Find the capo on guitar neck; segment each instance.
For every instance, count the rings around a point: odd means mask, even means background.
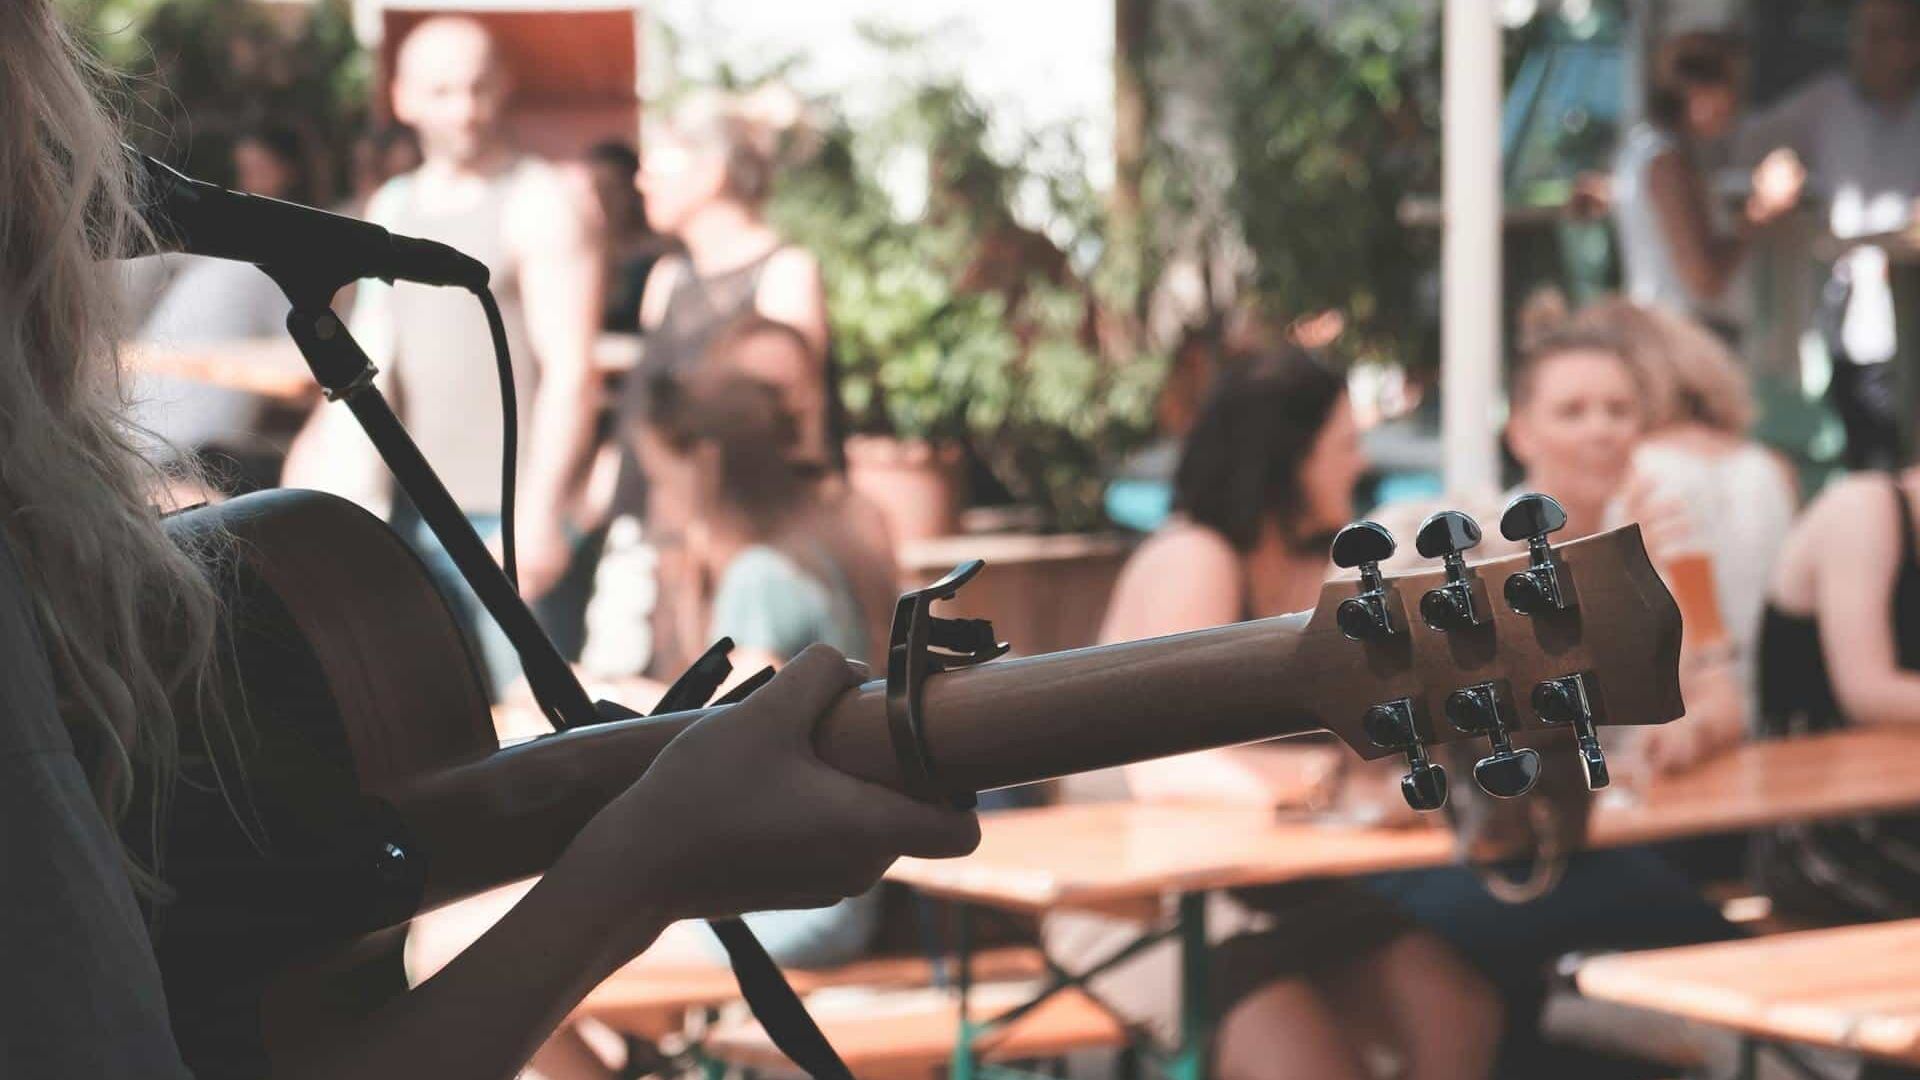
[[[986,565],[977,559],[961,564],[942,579],[920,589],[906,592],[899,599],[891,626],[886,683],[886,711],[891,739],[907,793],[930,802],[946,800],[963,809],[970,809],[978,802],[973,792],[951,792],[937,781],[921,713],[921,699],[928,675],[984,663],[1008,652],[1008,643],[996,641],[992,624],[987,620],[936,617],[930,611],[936,600],[949,600]]]

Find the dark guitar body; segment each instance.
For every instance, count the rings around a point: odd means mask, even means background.
[[[227,609],[226,728],[183,720],[181,774],[162,830],[162,876],[170,893],[153,907],[155,944],[181,1049],[196,1077],[258,1077],[269,1074],[266,1046],[298,1047],[311,1020],[365,1012],[406,988],[400,953],[406,922],[418,909],[425,871],[396,816],[375,794],[383,783],[491,751],[496,745],[488,704],[471,651],[418,559],[384,524],[349,502],[311,492],[273,491],[173,516],[167,527],[180,542],[224,552],[219,581]],[[127,831],[136,844],[154,834],[148,822],[131,822]]]

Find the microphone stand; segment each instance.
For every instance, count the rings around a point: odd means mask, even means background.
[[[329,305],[333,296],[349,280],[322,267],[260,266],[282,288],[292,305],[287,328],[329,401],[345,402],[373,444],[401,489],[408,495],[461,574],[516,649],[538,705],[557,731],[607,720],[639,715],[612,703],[595,704],[417,446],[374,383],[376,368]]]

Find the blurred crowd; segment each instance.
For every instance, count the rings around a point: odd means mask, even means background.
[[[777,170],[782,108],[765,96],[697,95],[650,119],[640,145],[603,143],[575,162],[545,162],[517,153],[500,124],[512,87],[484,28],[438,17],[412,31],[394,65],[394,127],[362,140],[347,212],[459,247],[489,264],[513,345],[520,406],[517,542],[521,588],[556,639],[608,693],[642,707],[714,638],[732,637],[740,677],[825,641],[857,659],[879,659],[899,575],[884,514],[846,481],[833,402],[826,302],[818,262],[770,227],[761,210]],[[1872,243],[1851,243],[1835,263],[1821,315],[1853,472],[1816,492],[1752,434],[1757,408],[1740,349],[1754,322],[1742,276],[1751,239],[1812,199],[1825,205],[1834,237],[1854,242],[1908,226],[1920,186],[1920,12],[1897,0],[1859,0],[1849,67],[1743,122],[1740,45],[1718,34],[1684,34],[1660,52],[1646,125],[1628,134],[1605,196],[1619,224],[1625,291],[1576,307],[1550,294],[1527,304],[1509,385],[1510,492],[1450,492],[1443,503],[1495,522],[1507,494],[1545,491],[1567,510],[1566,539],[1637,521],[1684,611],[1684,720],[1614,738],[1615,783],[1630,791],[1756,738],[1920,718],[1919,470],[1899,468],[1887,254]],[[1546,962],[1573,949],[1709,940],[1731,934],[1702,881],[1751,875],[1782,910],[1850,920],[1916,913],[1919,830],[1883,819],[1764,834],[1753,847],[1636,848],[1571,857],[1560,888],[1519,907],[1500,903],[1467,868],[1250,892],[1213,921],[1223,973],[1216,1064],[1222,1077],[1363,1077],[1382,1051],[1410,1077],[1484,1077],[1530,1028]],[[1347,375],[1325,357],[1339,319],[1278,320],[1249,310],[1180,365],[1160,414],[1175,453],[1169,518],[1135,549],[1112,591],[1101,640],[1124,641],[1312,608],[1329,576],[1328,538],[1370,508],[1355,504],[1369,465]],[[523,694],[517,660],[416,513],[392,490],[344,411],[156,375],[143,391],[146,426],[207,463],[224,493],[283,484],[339,491],[381,512],[416,546],[455,604],[500,699]],[[393,403],[477,530],[499,544],[501,434],[486,324],[462,293],[371,282],[340,302]],[[1287,804],[1391,818],[1405,812],[1393,776],[1367,767],[1307,768],[1326,748],[1288,743],[1158,761],[1068,788],[1066,797]],[[174,259],[153,281],[142,338],[176,349],[275,337],[287,303],[252,267]],[[868,947],[879,914],[870,896],[822,912],[761,915],[757,924],[777,960],[804,966],[840,964]],[[269,125],[236,142],[234,171],[247,191],[299,200],[305,188],[298,141]],[[1172,1023],[1176,987],[1168,960],[1149,951],[1101,977],[1109,997],[1144,1023]],[[1046,931],[1062,955],[1099,956],[1116,940],[1112,919],[1055,919]],[[600,1059],[568,1032],[543,1055],[551,1075],[594,1075]],[[1372,508],[1409,555],[1425,504]],[[449,926],[421,934],[415,961],[430,970],[468,931]],[[1713,179],[1722,143],[1746,177],[1731,197]],[[714,944],[693,931],[657,951],[713,955]],[[1476,557],[1508,550],[1490,531]]]

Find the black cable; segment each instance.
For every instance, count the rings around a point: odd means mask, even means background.
[[[517,398],[508,338],[500,309],[489,287],[474,291],[485,312],[492,338],[500,386],[504,430],[501,493],[501,538],[502,568],[508,580],[518,592],[515,520],[518,421],[517,416]]]

